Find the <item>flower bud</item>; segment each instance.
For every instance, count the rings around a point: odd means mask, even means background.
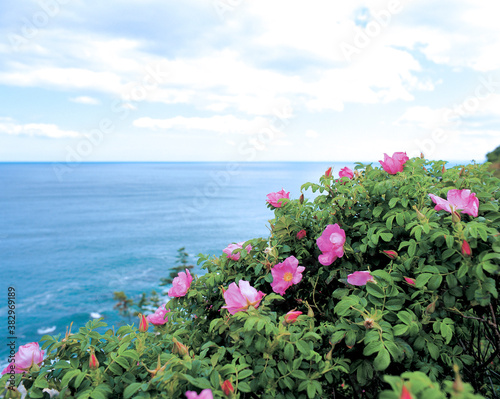
[[[446,171],[445,165],[443,165],[442,168],[441,172],[442,172],[443,175]]]
[[[99,367],[99,363],[95,355],[94,350],[92,347],[89,362],[89,369],[94,370],[98,369]]]
[[[295,322],[298,316],[302,314],[302,312],[301,311],[297,311],[291,310],[293,311],[289,311],[284,317],[284,321],[289,324]]]
[[[325,360],[329,360],[328,361],[332,360],[333,348],[334,347],[332,347],[329,352],[325,355]]]
[[[456,211],[455,210],[452,214],[452,222],[455,223],[459,223],[461,219],[460,214]]]
[[[230,396],[233,392],[234,394],[234,388],[230,380],[225,380],[221,385],[221,387],[223,391],[226,396]]]
[[[188,347],[179,342],[174,336],[172,339],[174,343],[173,350],[172,348],[172,353],[181,355],[182,356],[188,355],[189,351]]]
[[[420,156],[421,157],[419,158],[424,159],[424,155],[421,151]]]
[[[455,364],[454,363],[453,369],[455,373],[455,379],[452,386],[454,392],[457,393],[463,392],[464,389],[463,384],[459,371],[459,367]]]
[[[417,214],[417,218],[420,220],[426,220],[426,216],[415,207],[417,206],[412,207],[414,208]]]
[[[410,285],[416,285],[416,283],[414,279],[408,277],[404,277],[404,278],[407,284],[408,283]]]
[[[471,255],[471,249],[469,244],[465,239],[462,244],[462,248],[461,249],[462,255],[466,257],[470,257]]]
[[[307,234],[305,229],[300,230],[296,235],[296,238],[300,240],[306,236],[306,234]]]
[[[325,175],[327,177],[331,177],[332,175],[332,167],[330,167],[326,170]]]
[[[428,314],[430,314],[434,313],[436,305],[436,304],[435,300],[434,302],[430,303],[426,308],[425,312]]]
[[[140,318],[139,327],[139,331],[141,332],[145,332],[148,330],[149,324],[148,320],[147,319],[144,315],[140,314],[139,315],[139,320]]]
[[[401,399],[413,399],[413,397],[406,387],[407,386],[403,385],[402,392],[400,398]]]
[[[391,259],[397,259],[398,255],[398,253],[396,251],[392,250],[385,250],[383,251],[382,251],[385,255]]]
[[[301,204],[303,204],[304,200],[304,194],[301,194],[299,198],[300,205]]]

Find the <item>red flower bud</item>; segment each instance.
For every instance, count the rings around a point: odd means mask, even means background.
[[[299,198],[300,205],[301,204],[303,204],[304,200],[304,194],[301,194]]]
[[[444,174],[446,171],[446,169],[444,165],[443,164],[441,172]]]
[[[398,253],[396,251],[392,250],[385,250],[383,251],[382,251],[385,255],[391,259],[396,259],[398,257]]]
[[[89,362],[89,367],[91,370],[95,370],[99,368],[99,363],[95,355],[94,350],[92,347]]]
[[[306,235],[307,234],[305,229],[300,230],[296,235],[296,238],[300,240],[301,239],[305,237]]]
[[[140,314],[139,315],[140,320],[139,325],[139,331],[141,332],[145,332],[148,330],[149,324],[148,320],[147,319],[144,315]]]
[[[415,285],[416,283],[414,279],[406,277],[404,277],[405,281],[410,285]]]
[[[332,167],[330,167],[326,170],[325,175],[327,177],[331,177],[332,175]]]
[[[221,384],[221,387],[223,391],[226,396],[230,396],[234,391],[234,387],[233,387],[231,382],[232,381],[226,380]]]
[[[461,249],[463,256],[468,257],[472,256],[471,255],[471,249],[469,244],[465,239],[462,244],[462,248]]]
[[[401,394],[400,399],[413,399],[413,397],[406,387],[407,386],[403,385],[402,393]]]
[[[294,310],[290,311],[284,316],[284,319],[286,323],[294,323],[299,315],[303,314],[302,313],[301,311],[292,311]]]
[[[189,351],[188,347],[179,342],[174,336],[172,339],[174,343],[173,350],[172,348],[172,353],[181,355],[182,356],[188,355]]]

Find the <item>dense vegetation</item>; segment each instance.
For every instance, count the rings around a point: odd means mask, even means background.
[[[136,326],[105,329],[103,321],[92,321],[75,333],[68,332],[65,337],[44,336],[42,348],[47,352],[44,361],[32,361],[27,374],[15,374],[15,386],[22,380],[31,398],[49,397],[43,390],[52,387],[68,398],[226,398],[448,398],[500,398],[500,344],[498,287],[500,258],[499,180],[493,177],[485,165],[473,164],[446,169],[445,162],[396,155],[382,161],[383,168],[359,164],[354,172],[345,168],[337,181],[329,170],[315,183],[305,183],[302,188],[319,194],[314,200],[290,199],[284,190],[268,195],[268,206],[274,210],[269,236],[231,245],[219,256],[200,256],[199,263],[205,271],[201,276],[191,276],[189,269],[178,274],[169,293],[172,299],[147,320],[141,315]],[[8,373],[1,381],[7,383]]]

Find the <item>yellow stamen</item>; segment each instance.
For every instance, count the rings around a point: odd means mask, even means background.
[[[292,280],[293,278],[293,277],[292,273],[288,272],[287,271],[284,275],[284,281],[288,282]]]

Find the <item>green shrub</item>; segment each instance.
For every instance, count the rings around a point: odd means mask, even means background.
[[[184,392],[211,389],[215,398],[226,397],[220,385],[227,379],[232,383],[235,398],[391,398],[400,397],[404,379],[413,398],[442,398],[448,393],[457,398],[473,398],[472,390],[489,398],[498,397],[500,387],[499,368],[500,334],[497,322],[499,311],[497,286],[500,260],[499,180],[491,176],[484,165],[470,165],[445,169],[443,161],[433,162],[415,157],[406,162],[403,172],[391,175],[380,168],[359,164],[354,178],[337,181],[330,176],[321,176],[319,184],[307,183],[301,188],[319,194],[314,200],[292,199],[275,208],[269,237],[249,240],[238,251],[241,257],[236,261],[223,254],[218,257],[200,256],[199,261],[206,273],[194,279],[186,295],[168,301],[167,324],[141,333],[133,325],[97,332],[105,323],[93,321],[66,338],[43,336],[43,347],[50,353],[40,368],[25,375],[23,382],[32,398],[42,398],[44,388],[55,388],[64,397],[87,398],[184,398]],[[469,189],[480,200],[478,217],[435,210],[429,192],[445,199],[449,189]],[[257,290],[267,294],[260,303],[232,315],[225,308],[224,292],[232,282],[247,281]],[[328,266],[317,261],[321,253],[316,242],[327,226],[336,224],[345,232],[344,254]],[[300,282],[289,287],[282,296],[272,291],[272,268],[293,255],[305,269]],[[358,271],[369,271],[373,280],[358,286],[348,283],[348,276]],[[453,387],[455,364],[464,380],[462,394]],[[96,371],[89,368],[90,351],[94,351],[100,366]],[[303,312],[295,321],[285,322],[285,315],[294,309]],[[303,230],[306,236],[298,238],[297,234]]]

